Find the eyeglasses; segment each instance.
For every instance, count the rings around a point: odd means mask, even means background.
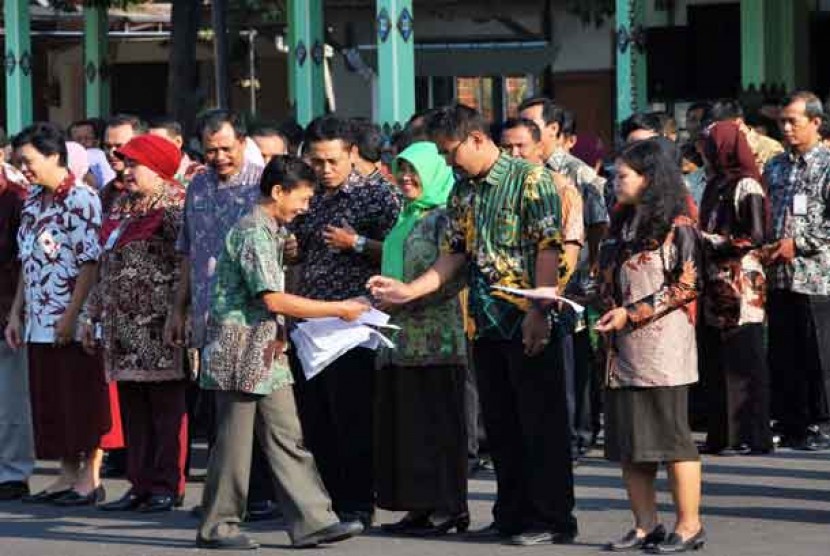
[[[457,152],[462,145],[467,142],[471,135],[466,135],[458,144],[448,151],[441,151],[440,153],[451,165],[455,162],[456,158]]]

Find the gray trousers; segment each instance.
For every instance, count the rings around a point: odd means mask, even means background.
[[[0,483],[16,481],[26,482],[33,471],[35,462],[32,430],[26,349],[11,350],[4,342],[0,341]]]
[[[216,391],[216,410],[217,432],[209,463],[202,504],[203,516],[198,535],[208,541],[237,535],[247,502],[253,443],[253,433],[257,435],[276,481],[275,486],[278,501],[288,525],[288,532],[292,542],[338,522],[310,451],[305,447],[292,388],[284,387],[265,397],[236,392]]]

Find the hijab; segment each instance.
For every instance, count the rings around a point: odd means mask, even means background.
[[[403,160],[409,163],[418,174],[422,189],[422,193],[416,200],[406,200],[393,228],[386,237],[383,246],[382,275],[402,280],[404,273],[404,243],[414,227],[429,210],[445,206],[455,181],[451,168],[447,165],[445,160],[439,153],[435,144],[431,142],[421,141],[412,144],[399,154],[392,166],[396,172],[399,161]]]

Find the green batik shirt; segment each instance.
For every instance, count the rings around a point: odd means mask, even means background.
[[[561,249],[561,206],[551,175],[542,165],[535,165],[502,153],[488,174],[482,179],[459,182],[451,195],[448,205],[450,221],[442,249],[446,253],[467,255],[469,262],[469,309],[476,326],[476,337],[503,339],[512,339],[520,332],[522,320],[529,306],[528,301],[491,289],[494,285],[525,289],[536,286],[535,267],[539,250]]]
[[[293,382],[286,355],[287,343],[284,318],[268,311],[261,297],[264,293],[284,291],[285,281],[282,256],[285,233],[262,208],[256,205],[253,211],[239,221],[227,234],[216,268],[216,280],[211,303],[207,341],[202,356],[201,388],[212,390],[234,391],[266,395]]]

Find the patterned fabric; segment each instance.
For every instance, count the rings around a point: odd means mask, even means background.
[[[122,180],[115,178],[104,186],[99,193],[102,211],[102,215],[107,216],[111,209],[119,198],[124,192],[125,187]]]
[[[554,172],[563,174],[572,180],[581,194],[585,195],[585,190],[592,187],[594,191],[600,199],[604,198],[606,180],[598,175],[595,170],[578,158],[572,155],[563,149],[558,148],[544,164]],[[605,221],[607,221],[607,212],[606,210]]]
[[[765,318],[766,288],[765,270],[757,249],[764,245],[764,224],[766,220],[763,187],[754,179],[743,179],[737,185],[734,197],[730,199],[721,198],[719,205],[712,210],[710,221],[701,223],[703,230],[702,238],[705,251],[705,282],[703,305],[703,313],[706,324],[718,328],[730,328],[751,323],[763,323]],[[728,227],[732,233],[725,233]]]
[[[791,263],[772,265],[768,271],[768,279],[771,289],[785,289],[808,295],[830,295],[830,150],[819,143],[802,156],[791,153],[784,153],[771,160],[767,165],[764,176],[770,195],[772,210],[772,239],[794,238],[796,247],[796,257]],[[793,206],[798,195],[806,196],[806,214],[794,214]]]
[[[120,198],[102,227],[101,242],[105,246],[100,259],[99,280],[87,303],[87,311],[92,318],[99,318],[103,326],[104,362],[109,380],[147,382],[178,380],[185,378],[180,350],[169,348],[163,343],[163,329],[178,279],[179,257],[174,247],[181,227],[184,191],[179,184],[166,187],[160,194],[148,199],[138,199],[129,194]]]
[[[211,307],[207,343],[203,353],[203,362],[200,383],[204,389],[242,392],[267,396],[277,389],[292,384],[292,379],[286,354],[287,342],[284,317],[269,312],[260,298],[263,293],[284,291],[283,246],[287,235],[261,207],[255,206],[252,212],[239,221],[227,235],[216,270],[216,279]]]
[[[260,194],[259,183],[263,168],[246,161],[240,172],[226,181],[222,181],[212,169],[206,168],[195,176],[187,189],[183,223],[177,243],[177,250],[190,259],[191,309],[191,347],[201,348],[205,341],[211,291],[214,285],[216,261],[223,248],[225,238],[231,228],[250,211]]]
[[[562,243],[573,243],[583,246],[585,239],[585,231],[583,201],[579,192],[571,180],[562,175],[562,179],[554,179],[554,183],[561,202],[562,232]],[[560,275],[559,288],[564,289],[577,268],[567,268],[567,263],[563,258],[563,263],[566,267],[565,272]],[[579,258],[577,258],[577,266],[579,263]]]
[[[623,236],[608,238],[602,248],[602,273],[601,296],[607,309],[614,307],[625,307],[630,322],[626,329],[615,334],[610,340],[607,381],[610,388],[678,386],[697,382],[697,354],[695,330],[696,299],[699,289],[699,250],[697,233],[691,220],[681,216],[662,245],[637,249],[629,236],[630,226],[624,229]]]
[[[395,338],[396,348],[387,354],[391,365],[402,366],[464,365],[466,361],[466,341],[459,293],[464,286],[464,276],[460,275],[455,281],[443,286],[440,291],[403,307],[393,315],[392,322],[402,328]],[[408,235],[404,245],[404,270],[403,281],[410,282],[428,270],[440,255],[440,245],[449,225],[449,219],[445,209],[432,209],[423,216]]]
[[[448,204],[450,223],[442,249],[446,253],[467,255],[470,265],[470,274],[468,282],[470,286],[469,305],[470,314],[475,320],[477,337],[514,339],[529,306],[527,301],[492,289],[494,285],[526,289],[536,286],[535,265],[539,250],[552,249],[561,250],[561,205],[551,175],[543,166],[534,165],[502,153],[491,170],[483,179],[458,182]]]
[[[25,290],[26,323],[25,340],[31,343],[53,343],[55,326],[70,302],[76,279],[83,264],[97,261],[101,251],[99,236],[101,224],[101,205],[96,193],[70,174],[55,191],[49,203],[42,209],[47,191],[41,186],[35,186],[31,191],[23,207],[18,235],[18,240]]]
[[[707,182],[707,178],[705,168],[699,168],[699,169],[684,176],[684,181],[691,196],[697,206],[700,206]]]
[[[400,208],[399,200],[392,192],[388,182],[379,177],[370,183],[354,170],[343,185],[334,194],[320,190],[312,199],[308,213],[297,218],[290,226],[298,241],[302,266],[298,289],[300,295],[315,299],[334,301],[365,295],[365,284],[371,276],[379,273],[381,267],[366,254],[352,251],[338,251],[327,246],[323,239],[322,233],[329,225],[341,227],[348,224],[360,235],[372,240],[382,241],[395,224]]]
[[[5,163],[0,163],[0,326],[4,326],[7,321],[7,317],[15,296],[19,270],[18,250],[16,238],[23,204],[29,189],[28,183],[21,173],[11,166]]]
[[[759,134],[754,130],[746,126],[741,126],[744,132],[747,140],[753,153],[759,172],[763,173],[765,168],[766,164],[776,156],[784,152],[784,147],[777,141],[769,137]]]

